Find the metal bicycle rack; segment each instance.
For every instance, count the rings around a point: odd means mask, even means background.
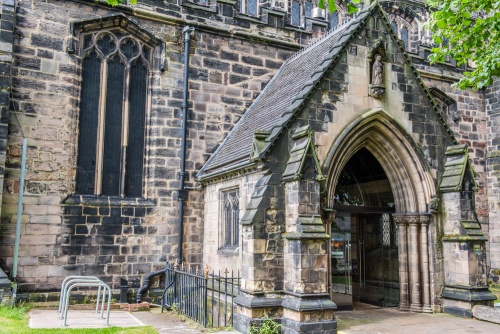
[[[65,303],[66,294],[67,290],[67,286],[69,283],[68,281],[77,279],[78,280],[91,280],[100,281],[99,277],[93,276],[67,276],[63,281],[61,289],[59,305],[58,311],[59,315],[62,312],[63,306]],[[98,300],[100,295],[100,290],[99,288],[98,295]],[[98,311],[97,309],[98,303],[96,303],[96,312]]]
[[[58,312],[60,315],[60,319],[64,319],[63,326],[67,326],[67,315],[71,290],[76,287],[98,287],[98,292],[96,302],[96,308],[95,312],[99,313],[99,303],[101,306],[100,319],[103,319],[104,307],[106,300],[106,291],[108,295],[107,305],[106,324],[109,327],[109,318],[112,294],[111,289],[108,285],[98,278],[94,276],[67,276],[62,283],[60,300]],[[101,290],[103,291],[101,296]]]

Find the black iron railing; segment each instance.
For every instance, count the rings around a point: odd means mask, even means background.
[[[162,296],[162,306],[182,314],[206,327],[225,327],[233,325],[233,318],[234,308],[233,299],[239,294],[240,282],[239,271],[235,277],[234,271],[229,272],[228,270],[221,274],[210,273],[207,266],[202,273],[197,267],[184,267],[178,268],[177,264],[167,264],[165,275],[165,289]]]

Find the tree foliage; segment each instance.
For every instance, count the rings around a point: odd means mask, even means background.
[[[114,6],[124,3],[128,2],[126,1],[128,0],[106,0],[109,5]],[[137,2],[137,0],[130,0],[130,4],[136,4]]]
[[[476,67],[464,73],[464,77],[455,85],[464,90],[469,87],[476,89],[481,89],[493,83],[493,76],[500,76],[500,0],[426,0],[432,9],[429,26],[433,34],[433,39],[437,46],[433,48],[430,58],[431,62],[442,62],[449,58],[455,59],[458,65],[468,64],[469,59]]]
[[[428,25],[433,35],[433,40],[436,45],[432,50],[430,58],[432,63],[443,62],[450,58],[456,59],[458,65],[474,64],[471,70],[464,72],[464,77],[455,85],[461,89],[471,88],[480,89],[492,84],[494,76],[500,76],[500,0],[426,0],[431,9],[430,21]],[[327,9],[331,14],[337,10],[336,0],[319,0],[318,8]],[[345,1],[349,15],[356,12],[362,0],[349,0]],[[114,6],[127,3],[127,0],[106,0],[108,4]],[[138,0],[129,0],[130,4],[136,4]]]
[[[319,0],[318,5],[319,8],[324,9],[328,6],[328,9],[331,14],[337,10],[336,1],[334,0]],[[356,5],[360,4],[361,0],[351,0],[346,2],[348,13],[348,14],[352,14],[358,11],[358,7]]]

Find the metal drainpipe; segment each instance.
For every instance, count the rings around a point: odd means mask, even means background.
[[[17,214],[16,226],[15,241],[13,259],[12,279],[13,281],[12,296],[15,304],[17,296],[17,279],[18,263],[19,251],[21,228],[21,222],[23,210],[23,206],[24,184],[26,164],[27,138],[23,138],[22,145],[22,153],[21,170],[18,201]]]
[[[183,28],[184,40],[184,83],[183,92],[182,115],[183,119],[182,128],[181,158],[179,178],[178,201],[179,201],[179,225],[178,248],[178,262],[180,266],[182,263],[183,233],[183,225],[184,203],[187,199],[188,193],[184,186],[185,176],[186,142],[187,132],[187,120],[188,98],[189,60],[189,53],[191,33],[195,30],[194,27],[187,26]]]

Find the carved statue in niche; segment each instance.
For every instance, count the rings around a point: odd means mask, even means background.
[[[381,54],[376,54],[373,61],[372,70],[372,80],[370,90],[370,95],[380,100],[385,93],[384,78],[382,56]]]
[[[375,60],[372,67],[372,84],[375,85],[383,85],[383,68],[382,57],[379,53],[375,56]]]

